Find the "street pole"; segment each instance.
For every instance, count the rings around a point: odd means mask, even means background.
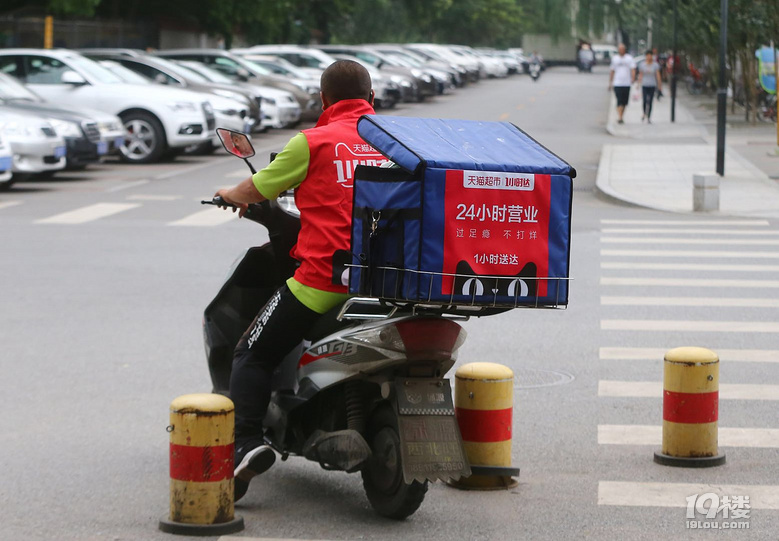
[[[671,74],[671,122],[675,123],[675,110],[676,100],[677,78],[676,74],[678,70],[677,43],[678,34],[677,21],[678,17],[677,0],[674,0],[673,5],[673,43],[672,58],[673,60]]]
[[[724,176],[725,146],[726,102],[727,98],[726,65],[727,41],[728,0],[721,0],[720,44],[719,57],[719,79],[717,97],[717,140],[716,171],[720,176]]]

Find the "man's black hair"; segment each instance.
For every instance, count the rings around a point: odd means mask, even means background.
[[[321,77],[321,91],[331,104],[345,99],[369,99],[372,87],[370,74],[360,63],[349,60],[338,60],[325,69]]]

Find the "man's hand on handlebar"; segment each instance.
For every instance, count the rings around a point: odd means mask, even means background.
[[[231,197],[232,188],[224,188],[217,191],[214,197],[215,201],[218,198],[229,205],[220,205],[218,201],[216,201],[219,207],[225,209],[231,208],[233,212],[239,211],[239,217],[243,217],[246,213],[248,209],[248,204],[239,202]]]

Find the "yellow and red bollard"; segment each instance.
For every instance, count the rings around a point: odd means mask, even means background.
[[[708,349],[697,347],[680,347],[668,351],[664,358],[663,423],[662,451],[654,453],[654,461],[663,465],[683,467],[709,467],[724,464],[726,459],[724,453],[718,452],[718,414],[719,360],[716,353]]]
[[[513,373],[508,367],[493,363],[470,363],[459,368],[455,375],[455,409],[467,456],[471,465],[472,476],[448,483],[458,488],[478,490],[504,489],[515,487],[518,483],[514,477],[519,475],[519,469],[511,466],[512,451]]]
[[[244,530],[243,518],[234,518],[234,405],[230,399],[216,394],[191,394],[178,397],[171,403],[170,412],[170,511],[169,518],[160,520],[159,527],[163,532],[193,536],[224,535]]]

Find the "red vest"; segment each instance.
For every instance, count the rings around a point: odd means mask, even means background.
[[[303,285],[330,292],[347,293],[346,273],[342,273],[339,265],[334,269],[333,261],[334,255],[343,262],[353,262],[342,252],[350,250],[353,174],[356,165],[378,165],[387,160],[359,137],[356,129],[357,121],[362,114],[376,114],[370,104],[362,99],[341,100],[324,110],[315,128],[302,131],[307,139],[310,152],[310,161],[306,178],[296,190],[295,201],[301,213],[301,228],[296,246],[291,250],[291,255],[302,263],[293,277]]]

